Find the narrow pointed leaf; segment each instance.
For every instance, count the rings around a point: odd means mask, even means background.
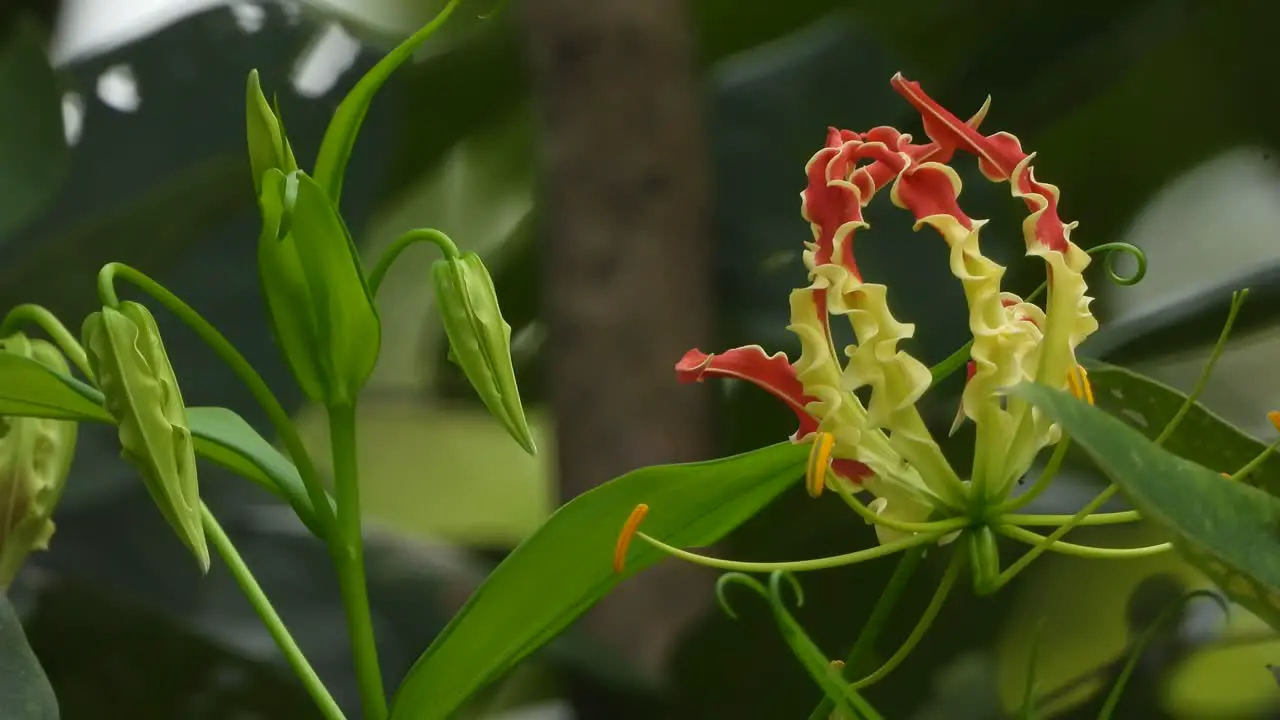
[[[397,68],[411,58],[416,49],[442,26],[458,4],[460,0],[450,0],[434,19],[391,51],[362,77],[339,105],[327,129],[317,156],[314,176],[335,207],[339,206],[344,174],[361,125],[378,91]]]
[[[1089,454],[1100,469],[1121,488],[1145,518],[1166,528],[1183,556],[1216,583],[1234,601],[1247,608],[1275,628],[1280,629],[1280,500],[1256,488],[1229,480],[1212,470],[1177,456],[1154,444],[1137,431],[1103,410],[1080,401],[1066,393],[1035,384],[1021,384],[1008,392],[1031,402],[1052,417]]]
[[[102,405],[101,392],[67,375],[58,373],[33,359],[9,353],[0,352],[0,416],[23,416],[75,420],[110,421],[110,416]]]
[[[469,696],[493,681],[550,640],[626,577],[664,558],[658,550],[638,542],[633,546],[624,575],[615,574],[612,565],[614,545],[621,527],[637,504],[646,503],[651,507],[643,531],[668,543],[687,547],[713,544],[766,505],[801,475],[807,454],[806,447],[784,442],[744,454],[709,462],[649,467],[629,473],[581,495],[561,508],[502,562],[410,670],[396,697],[391,720],[431,720],[451,717]]]
[[[188,407],[188,414],[197,454],[253,481],[287,501],[307,527],[319,536],[319,525],[311,501],[299,474],[292,462],[260,435],[241,417],[229,409],[218,407]]]
[[[291,461],[253,429],[245,420],[231,410],[219,407],[192,407],[187,409],[188,421],[197,454],[252,481],[288,502],[313,532],[318,528],[311,502],[296,468]],[[114,422],[104,406],[101,391],[74,378],[58,373],[29,358],[0,352],[0,416],[21,416],[110,423]]]

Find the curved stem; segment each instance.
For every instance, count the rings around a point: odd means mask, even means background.
[[[1071,441],[1070,436],[1063,435],[1036,481],[1026,492],[999,505],[992,511],[992,515],[998,517],[1012,513],[1031,503],[1048,488],[1055,478],[1063,463]]]
[[[229,538],[206,505],[202,503],[200,508],[202,522],[206,534],[273,639],[326,720],[345,720],[343,713],[309,663]]]
[[[851,553],[807,560],[784,562],[750,562],[719,559],[690,552],[667,544],[641,532],[636,532],[636,536],[666,554],[703,566],[730,571],[763,573],[776,571],[801,572],[847,566],[935,542],[946,533],[921,534]]]
[[[33,323],[45,331],[64,354],[88,380],[92,381],[94,376],[85,351],[77,339],[67,329],[55,315],[42,306],[31,304],[21,304],[10,310],[0,325],[0,338],[7,337],[17,331],[17,327],[24,322]]]
[[[414,229],[400,236],[385,250],[369,274],[366,281],[372,295],[376,296],[378,289],[390,268],[401,253],[411,245],[424,242],[435,244],[448,260],[461,256],[455,243],[442,232],[434,229]]]
[[[924,637],[938,615],[957,579],[966,553],[956,550],[934,594],[919,621],[901,647],[879,668],[862,679],[852,683],[854,689],[859,690],[881,680],[899,666],[909,655]]]
[[[113,306],[119,302],[114,289],[114,280],[117,276],[129,282],[164,306],[195,332],[240,379],[266,414],[298,470],[312,505],[315,523],[328,534],[334,519],[333,508],[321,484],[315,467],[290,416],[255,369],[223,335],[192,308],[161,285],[140,271],[120,263],[109,263],[103,267],[98,276],[99,293],[104,305]]]
[[[1243,467],[1229,477],[1233,480],[1241,480],[1257,469],[1277,451],[1280,447],[1280,438],[1270,444],[1267,448]]]
[[[866,506],[841,480],[835,478],[828,481],[828,486],[833,488],[851,509],[870,524],[880,525],[897,531],[911,533],[946,533],[962,529],[972,523],[969,518],[957,517],[927,522],[913,522],[897,520],[879,515]]]
[[[897,605],[911,578],[923,558],[925,550],[922,546],[904,552],[893,573],[847,656],[844,665],[844,673],[853,671],[870,654],[890,615]],[[826,720],[834,708],[832,701],[825,696],[809,716],[809,720]]]
[[[339,406],[328,408],[330,434],[336,493],[337,521],[330,545],[337,572],[352,648],[361,700],[367,720],[384,720],[387,715],[387,707],[366,585],[360,506],[355,406]]]
[[[1151,546],[1132,548],[1102,548],[1066,542],[1059,540],[1051,544],[1048,550],[1067,555],[1092,559],[1130,559],[1148,557],[1172,550],[1172,543],[1166,542]],[[1045,541],[1046,537],[1021,528],[1005,525],[996,525],[992,528],[999,534],[1036,546]]]
[[[1059,526],[1071,520],[1073,516],[1062,514],[1006,514],[998,517],[996,524],[1008,526]],[[1097,513],[1087,516],[1077,523],[1078,526],[1098,526],[1122,524],[1142,520],[1141,515],[1135,510],[1106,513]]]
[[[1167,440],[1186,417],[1205,388],[1215,366],[1225,349],[1226,344],[1241,307],[1248,294],[1248,289],[1242,289],[1233,293],[1232,301],[1227,318],[1208,359],[1190,393],[1173,417],[1153,443],[1159,446]]]
[[[1045,537],[999,575],[989,587],[983,588],[983,594],[989,594],[998,590],[1013,579],[1032,562],[1049,549],[1064,536],[1079,525],[1081,521],[1102,506],[1118,492],[1118,486],[1112,485],[1105,489],[1066,522],[1049,535]]]

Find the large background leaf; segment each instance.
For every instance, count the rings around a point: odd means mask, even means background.
[[[619,530],[637,503],[651,506],[644,531],[676,546],[702,546],[714,543],[777,496],[797,478],[808,450],[802,446],[783,443],[723,460],[639,469],[583,494],[560,509],[500,565],[412,669],[396,695],[392,716],[397,720],[422,720],[447,717],[470,695],[548,641],[622,579],[612,568],[612,552]],[[631,575],[665,556],[638,541],[627,563]]]
[[[59,720],[58,703],[44,671],[28,644],[23,628],[12,606],[4,593],[0,593],[0,716],[14,720]]]
[[[1166,528],[1185,557],[1221,586],[1229,597],[1259,615],[1277,629],[1280,624],[1280,500],[1260,490],[1222,478],[1219,473],[1169,453],[1117,419],[1064,393],[1038,385],[1024,384],[1010,391],[1046,411],[1094,460],[1100,469],[1127,494],[1146,518]]]

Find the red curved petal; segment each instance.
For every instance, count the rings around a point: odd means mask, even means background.
[[[750,382],[780,399],[794,411],[800,421],[800,428],[793,437],[798,440],[817,430],[817,421],[805,410],[805,406],[816,398],[805,395],[793,367],[784,353],[769,355],[759,346],[746,346],[715,354],[706,354],[697,349],[689,350],[675,366],[678,381],[686,383],[701,382],[706,376],[729,377]]]
[[[1066,225],[1059,216],[1057,187],[1036,181],[1028,161],[1031,155],[1023,151],[1017,138],[1006,132],[998,132],[988,136],[984,136],[924,93],[918,82],[908,81],[899,73],[890,80],[893,88],[920,112],[926,132],[932,140],[948,151],[962,149],[978,157],[981,171],[992,181],[1012,181],[1016,190],[1033,213],[1039,213],[1035,224],[1034,241],[1048,249],[1062,252],[1067,250]]]

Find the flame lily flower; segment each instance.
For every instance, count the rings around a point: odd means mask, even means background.
[[[808,163],[801,212],[814,234],[803,255],[810,284],[791,293],[791,330],[800,339],[801,353],[795,362],[752,345],[711,355],[693,349],[675,365],[679,379],[688,383],[720,375],[750,381],[784,400],[801,420],[793,442],[817,442],[832,459],[830,479],[824,476],[828,464],[810,462],[809,492],[820,493],[824,480],[871,493],[878,518],[911,523],[968,513],[981,506],[999,506],[1042,448],[1059,440],[1058,430],[1021,400],[1000,397],[1000,388],[1031,380],[1085,395],[1088,380],[1076,370],[1075,347],[1099,326],[1091,314],[1083,273],[1091,258],[1069,239],[1074,225],[1058,217],[1058,188],[1035,180],[1031,155],[1022,151],[1019,141],[1009,133],[981,134],[978,129],[989,104],[966,123],[929,98],[918,85],[897,74],[890,83],[921,113],[930,143],[920,144],[893,128],[879,127],[864,133],[830,129],[825,144]],[[967,481],[949,464],[915,406],[933,380],[929,368],[899,346],[914,335],[914,325],[898,321],[891,312],[887,286],[864,281],[855,259],[855,234],[869,229],[862,210],[886,186],[892,203],[913,213],[916,229],[927,225],[941,236],[949,251],[950,269],[964,288],[974,340],[960,413],[978,427],[975,460]],[[982,254],[978,237],[985,221],[970,218],[959,208],[960,177],[948,163],[958,150],[977,156],[982,173],[991,181],[1006,182],[1031,211],[1022,226],[1027,253],[1045,260],[1051,292],[1045,309],[999,288],[1004,268]],[[851,324],[857,342],[838,352],[829,326],[833,317],[846,317]],[[882,542],[904,534],[887,523],[877,523]],[[853,392],[865,388],[870,392],[865,406]]]
[[[805,485],[813,497],[831,487],[862,518],[875,525],[880,546],[843,555],[784,563],[752,563],[709,558],[668,545],[638,530],[649,508],[642,505],[627,519],[615,549],[615,568],[622,571],[631,540],[636,537],[671,555],[716,568],[747,572],[800,571],[847,565],[913,547],[947,543],[963,536],[971,559],[978,591],[993,592],[1045,550],[1095,557],[1131,557],[1167,550],[1166,545],[1129,549],[1091,548],[1059,541],[1074,526],[1130,521],[1136,512],[1093,514],[1107,498],[1100,497],[1075,516],[1015,514],[1051,483],[1068,447],[1059,428],[1027,403],[1000,390],[1024,382],[1042,383],[1094,402],[1087,374],[1076,360],[1076,347],[1098,328],[1083,274],[1091,256],[1069,239],[1075,224],[1060,219],[1058,188],[1035,179],[1032,154],[1024,152],[1018,139],[1007,132],[979,133],[989,102],[964,122],[927,96],[918,84],[896,74],[891,86],[920,112],[929,142],[921,144],[892,127],[877,127],[863,133],[832,128],[807,166],[800,211],[813,233],[803,253],[809,284],[790,293],[790,331],[799,338],[800,355],[794,360],[754,345],[712,354],[690,349],[675,366],[678,380],[688,383],[722,376],[751,382],[782,400],[799,418],[792,442],[812,444]],[[916,404],[935,381],[933,372],[899,345],[914,336],[915,325],[898,321],[891,311],[887,286],[865,281],[855,259],[854,235],[869,228],[862,211],[886,187],[891,203],[912,213],[917,231],[927,225],[946,244],[950,269],[965,291],[972,339],[957,423],[972,420],[977,427],[974,461],[965,478],[950,464],[923,420]],[[1040,258],[1046,266],[1048,297],[1043,305],[1001,289],[1005,268],[982,254],[979,237],[986,220],[972,219],[960,208],[961,179],[949,163],[959,151],[976,156],[981,173],[992,182],[1004,182],[1029,211],[1021,226],[1027,255]],[[1033,544],[1033,549],[1007,570],[1000,571],[994,532]],[[1043,449],[1057,445],[1033,487],[1013,500],[1012,490]],[[1138,271],[1127,278],[1107,269],[1118,284],[1135,284],[1145,271],[1145,257],[1131,245],[1110,242],[1090,251],[1124,251],[1138,260]],[[837,349],[831,319],[847,318],[856,342]],[[1020,529],[1025,525],[1057,525],[1048,538]]]

